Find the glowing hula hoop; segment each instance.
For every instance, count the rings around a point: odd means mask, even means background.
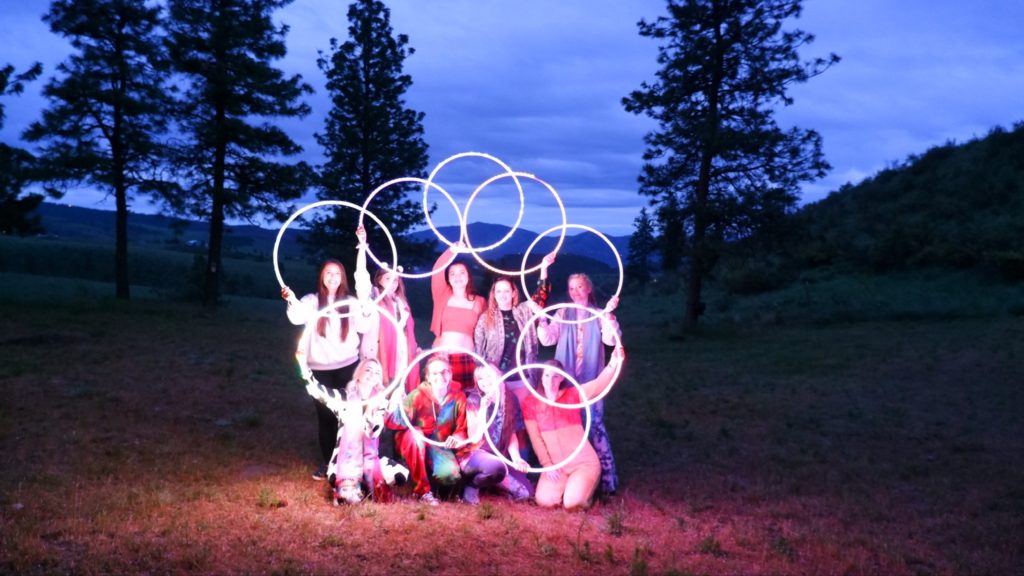
[[[347,299],[334,302],[318,312],[316,318],[309,320],[300,336],[296,351],[296,360],[299,366],[301,377],[309,384],[315,385],[319,384],[308,365],[306,354],[300,352],[300,348],[305,341],[313,339],[309,331],[315,327],[319,318],[329,315],[337,307],[354,301],[358,303],[357,299]],[[390,321],[395,328],[397,343],[397,354],[401,354],[408,350],[408,344],[403,330],[400,329],[397,319],[386,309],[375,303],[378,312]],[[342,409],[362,408],[368,405],[371,400],[377,401],[377,397],[365,400],[343,400]],[[380,395],[381,399],[387,401],[395,388],[404,382],[404,378],[396,378],[388,384]],[[363,306],[370,305],[366,302],[362,302]],[[404,374],[408,374],[408,370],[404,370]],[[395,357],[400,358],[405,355]]]
[[[392,249],[394,260],[393,267],[397,267],[397,248],[393,238],[383,222],[373,213],[358,205],[346,201],[336,200],[325,200],[308,204],[296,211],[283,223],[276,236],[273,251],[273,261],[274,271],[279,284],[283,289],[286,285],[280,272],[279,257],[280,242],[289,225],[300,216],[306,212],[315,208],[332,205],[349,207],[360,211],[360,224],[362,220],[362,214],[367,214],[383,229]],[[373,303],[378,304],[383,297],[383,293]]]
[[[487,364],[485,359],[475,352],[462,347],[454,346],[442,346],[421,351],[417,356],[413,358],[403,370],[396,375],[396,381],[404,381],[413,366],[417,366],[421,361],[438,352],[470,354],[479,364]],[[447,448],[444,443],[429,438],[418,429],[412,425],[406,412],[403,398],[397,409],[401,416],[401,423],[417,438],[428,444],[441,448],[453,450],[476,442],[468,438],[460,443],[454,448]]]
[[[499,165],[509,174],[513,173],[512,168],[499,159],[486,153],[476,152],[464,152],[450,156],[441,162],[433,169],[428,177],[428,182],[441,190],[442,188],[432,183],[438,172],[446,165],[458,159],[469,157],[475,157],[489,160]],[[512,176],[517,188],[520,200],[520,208],[518,216],[511,230],[502,238],[486,249],[500,245],[510,238],[520,224],[525,204],[523,190],[516,176]],[[439,240],[450,247],[454,247],[455,242],[448,241],[438,230],[432,221],[428,208],[428,186],[424,186],[423,193],[423,208],[427,223]],[[460,236],[465,237],[466,228],[462,213],[456,208],[456,212],[460,219]],[[449,195],[449,200],[455,205],[454,201]]]
[[[607,321],[606,313],[573,303],[561,303],[547,307],[539,313],[534,313],[527,322],[525,326],[530,326],[542,316],[546,316],[546,311],[556,311],[560,309],[572,308],[586,310],[594,316],[586,321]],[[622,370],[622,363],[617,363],[611,381],[605,389],[592,399],[576,404],[553,403],[543,399],[549,405],[565,408],[586,408],[604,398],[611,390],[619,378]],[[540,397],[529,381],[523,367],[550,366],[542,364],[520,364],[509,372],[522,373],[524,385],[535,396]],[[516,347],[516,358],[522,358],[522,347],[527,330],[521,330]],[[615,347],[622,347],[621,337],[616,330],[614,334]],[[568,324],[572,321],[564,321]]]
[[[536,467],[529,467],[526,473],[539,473],[557,470],[572,461],[581,451],[588,442],[589,432],[591,427],[592,415],[588,405],[585,411],[586,417],[583,433],[580,442],[572,452],[563,460],[548,466]],[[586,402],[587,398],[582,386],[567,372],[554,366],[543,364],[523,364],[503,375],[502,381],[512,374],[520,372],[526,369],[538,367],[560,373],[564,379],[570,382],[575,386],[580,397]],[[501,453],[493,443],[489,434],[485,434],[488,444],[493,450],[495,456],[507,465],[515,468],[515,464]],[[525,380],[524,383],[534,396],[544,403],[557,408],[568,406],[547,399],[532,388]]]
[[[483,260],[480,254],[507,241],[517,229],[519,221],[516,222],[516,228],[511,229],[508,234],[499,241],[489,246],[475,249],[470,245],[467,222],[470,208],[477,195],[487,186],[499,179],[509,177],[516,178],[516,182],[522,192],[518,178],[527,178],[538,182],[549,190],[557,202],[561,215],[562,225],[553,228],[537,237],[531,247],[541,238],[545,236],[551,231],[561,228],[562,232],[556,245],[551,253],[555,255],[561,247],[565,238],[567,217],[564,205],[559,195],[550,184],[533,175],[520,172],[510,172],[492,177],[479,186],[472,194],[468,200],[461,219],[462,227],[461,235],[465,240],[467,250],[482,266],[499,275],[520,276],[525,280],[525,276],[541,268],[542,262],[527,270],[525,257],[519,272],[507,271],[492,266]],[[519,217],[520,221],[522,217],[522,206],[521,207]]]
[[[387,188],[395,184],[408,183],[423,184],[425,192],[431,187],[435,188],[445,196],[454,209],[460,219],[462,215],[453,197],[442,187],[428,180],[412,177],[403,177],[391,180],[378,187],[369,194],[360,210],[372,215],[366,208],[374,197]],[[386,263],[382,263],[367,246],[367,255],[380,267],[397,274],[401,277],[411,279],[424,278],[433,275],[433,271],[419,274],[406,273],[397,269],[397,256],[394,264],[389,267]],[[448,243],[433,225],[428,213],[427,222],[434,234],[443,242]],[[380,220],[374,217],[376,221],[384,230],[391,242],[393,253],[396,253],[395,244],[389,232],[383,225]],[[363,223],[362,215],[360,215],[359,224]],[[460,231],[463,227],[461,219],[460,221]],[[447,244],[453,247],[454,244]],[[427,213],[426,206],[424,209]]]
[[[603,234],[595,229],[586,225],[574,224],[565,224],[550,228],[541,234],[532,242],[524,253],[521,267],[525,268],[528,257],[541,238],[546,236],[555,230],[562,229],[564,238],[565,230],[569,228],[578,228],[593,233],[602,239],[610,248],[615,257],[619,271],[619,277],[617,287],[615,292],[609,301],[613,298],[618,297],[621,293],[624,281],[624,267],[620,256],[617,250],[610,240]],[[589,318],[581,320],[571,320],[557,319],[558,322],[566,324],[578,324],[590,320]],[[521,279],[524,294],[529,294],[526,285],[525,274]],[[607,303],[602,309],[603,314],[609,312]],[[545,315],[550,320],[554,319]]]

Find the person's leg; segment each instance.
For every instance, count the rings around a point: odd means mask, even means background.
[[[472,451],[469,457],[464,463],[461,469],[462,476],[473,486],[480,488],[496,486],[505,478],[508,471],[507,467],[502,461],[492,454],[482,449],[477,449]]]
[[[522,473],[508,466],[508,473],[501,482],[497,485],[498,489],[509,495],[515,501],[522,501],[531,497],[533,492],[531,484],[524,473]]]
[[[314,400],[317,415],[318,429],[318,442],[324,465],[329,463],[337,441],[339,424],[337,417],[333,412],[321,403]],[[338,369],[322,371],[318,370],[312,371],[314,378],[326,388],[340,391],[344,396],[344,389],[354,372],[355,364]]]
[[[525,428],[525,424],[520,406],[522,405],[524,398],[533,395],[526,386],[529,386],[520,379],[506,381],[506,386],[510,392],[514,395],[518,402],[513,410],[514,420],[510,424],[519,444],[519,456],[524,460],[533,464],[537,464],[537,460],[533,452],[529,437]]]
[[[589,435],[589,440],[599,458],[601,470],[600,481],[600,489],[603,494],[612,495],[617,491],[618,482],[616,468],[610,440],[603,421],[604,408],[602,400],[591,405],[592,415],[592,421]]]
[[[335,474],[338,481],[353,481],[357,482],[362,478],[363,460],[363,438],[362,429],[350,425],[341,427],[338,433],[337,458],[336,468],[329,471]]]
[[[535,500],[538,506],[545,507],[556,507],[562,505],[562,497],[564,493],[567,479],[567,475],[563,470],[559,470],[555,478],[548,472],[541,473],[537,485],[535,496]]]
[[[408,430],[401,430],[396,432],[396,442],[397,448],[410,472],[410,479],[413,484],[413,494],[420,496],[430,491],[430,479],[427,466],[426,444],[415,434]]]
[[[428,465],[431,480],[435,482],[439,485],[449,489],[453,489],[457,487],[462,478],[459,465],[456,456],[452,450],[431,445],[426,445],[426,458]]]
[[[563,504],[567,510],[585,509],[589,506],[601,476],[601,467],[595,463],[589,463],[584,465],[576,466],[568,473],[563,498]]]

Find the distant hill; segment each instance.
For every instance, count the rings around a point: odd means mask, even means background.
[[[530,253],[530,265],[554,249],[558,240],[557,234],[552,234],[538,241],[536,232],[517,228],[511,237],[492,249],[487,250],[482,256],[487,260],[507,258],[513,256],[518,257],[517,266],[521,263],[521,258],[532,243],[536,242]],[[615,256],[608,244],[601,238],[588,232],[580,233],[574,229],[569,229],[559,253],[561,255],[577,255],[593,259],[613,269],[619,268]],[[471,223],[467,227],[470,243],[475,247],[485,247],[498,242],[508,234],[511,228],[507,226],[487,223]],[[629,236],[608,236],[609,241],[618,253],[624,264],[628,254]],[[437,240],[432,230],[423,230],[409,235],[416,240]],[[447,238],[457,238],[459,230],[457,226],[441,226],[437,229]]]
[[[113,211],[85,208],[53,203],[42,203],[38,210],[46,234],[72,240],[91,241],[111,241],[114,235],[115,215]],[[208,223],[158,215],[131,213],[129,217],[129,244],[176,246],[202,246],[208,239]],[[249,225],[232,226],[225,226],[225,250],[270,255],[278,230]],[[570,255],[592,259],[612,269],[618,268],[614,255],[602,239],[590,233],[567,236],[560,254],[563,258]],[[506,268],[519,267],[521,256],[536,238],[537,233],[518,228],[510,239],[492,250],[488,250],[484,257],[489,261],[504,261],[518,257],[513,264],[506,262]],[[476,246],[487,246],[506,236],[511,228],[501,225],[474,222],[468,228],[471,242]],[[297,256],[303,253],[299,240],[301,232],[284,234],[281,250],[284,255]],[[531,262],[552,250],[558,238],[553,235],[539,241],[531,253]],[[609,237],[624,262],[627,256],[629,236]],[[432,231],[424,230],[409,235],[415,240],[437,240]],[[456,237],[459,228],[452,226],[438,228],[447,237]]]
[[[845,186],[819,202],[805,206],[797,215],[795,228],[799,230],[795,251],[806,265],[836,265],[879,272],[922,267],[970,268],[983,264],[997,266],[1020,266],[1024,274],[1024,125],[1023,121],[1010,130],[995,128],[985,137],[960,144],[948,143],[907,159],[904,163],[884,170],[855,186]]]

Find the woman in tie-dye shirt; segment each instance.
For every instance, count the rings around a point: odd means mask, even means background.
[[[403,399],[401,405],[388,417],[388,426],[396,431],[396,447],[409,469],[415,496],[425,503],[437,506],[438,501],[431,488],[431,482],[455,490],[461,479],[460,468],[456,452],[465,449],[467,443],[466,398],[462,392],[450,388],[452,373],[447,355],[439,353],[431,356],[426,363],[426,379]],[[426,442],[424,437],[444,445],[440,447]],[[404,416],[397,411],[404,410]]]

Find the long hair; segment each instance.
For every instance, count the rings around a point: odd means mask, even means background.
[[[390,300],[396,297],[407,304],[408,302],[405,292],[404,282],[401,276],[396,271],[395,276],[395,280],[396,284],[394,293],[384,298],[384,300]],[[384,292],[383,280],[385,275],[394,271],[384,268],[378,268],[374,274],[373,280],[373,284],[380,292]]]
[[[333,264],[339,267],[341,274],[340,284],[335,295],[336,302],[349,296],[347,273],[343,264],[335,259],[327,259],[322,263],[318,276],[318,310],[322,310],[328,306],[330,293],[324,284],[324,278],[326,269],[329,265]],[[347,315],[350,306],[345,305],[334,308],[338,313],[346,315],[341,319],[340,335],[342,342],[347,338],[349,327],[349,320]],[[326,332],[328,321],[328,315],[319,316],[317,323],[317,334],[322,337],[326,337]]]
[[[515,282],[509,276],[498,276],[492,283],[488,299],[488,305],[485,313],[484,324],[485,328],[489,331],[493,329],[495,324],[500,317],[500,311],[496,300],[495,293],[497,285],[501,282],[506,282],[511,286],[512,292],[512,301],[511,303],[513,308],[519,304],[520,300],[519,292]]]

